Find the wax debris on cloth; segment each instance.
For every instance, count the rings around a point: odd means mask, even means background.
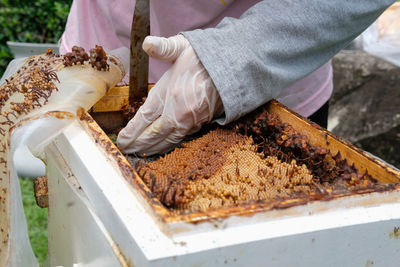
[[[80,55],[87,53],[77,48],[66,56],[55,55],[50,49],[47,53],[27,58],[19,69],[15,69],[15,73],[5,79],[4,83],[0,85],[0,226],[0,266],[38,266],[37,261],[30,246],[23,209],[17,174],[12,161],[14,152],[18,146],[27,145],[36,156],[41,156],[45,160],[42,150],[44,144],[48,142],[64,127],[77,118],[77,114],[88,109],[102,97],[108,89],[118,83],[124,77],[125,69],[117,55],[106,54],[101,47],[97,46],[88,55],[76,60]]]

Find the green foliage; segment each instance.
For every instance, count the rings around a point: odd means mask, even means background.
[[[63,32],[70,7],[72,1],[64,0],[0,0],[0,75],[1,77],[8,63],[12,59],[12,55],[6,43],[8,41],[44,43],[57,43]]]
[[[21,190],[23,204],[28,226],[28,232],[31,244],[36,257],[41,265],[45,260],[46,256],[48,247],[48,241],[47,218],[47,209],[41,208],[37,206],[34,195],[33,186],[33,180],[29,179],[19,179]]]

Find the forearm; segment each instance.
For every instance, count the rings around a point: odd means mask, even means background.
[[[240,117],[278,95],[281,89],[306,76],[326,62],[371,24],[394,0],[382,1],[370,0],[342,1],[304,0],[294,1],[280,0],[282,1],[262,1],[245,12],[240,19],[226,18],[215,28],[187,32],[183,33],[193,46],[200,59],[212,78],[223,101],[225,112],[225,117],[218,122],[224,124]]]

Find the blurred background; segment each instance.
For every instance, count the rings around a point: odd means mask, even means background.
[[[400,2],[398,2],[385,12],[380,19],[350,45],[333,58],[332,62],[334,71],[334,91],[330,103],[328,130],[399,168],[400,164],[400,48]],[[2,76],[8,64],[14,57],[18,57],[42,53],[50,47],[57,51],[57,44],[63,32],[72,1],[60,0],[0,0],[0,77]],[[36,205],[33,193],[33,179],[21,176],[20,181],[23,200],[30,238],[35,254],[42,265],[46,257],[47,251],[47,208],[41,209]]]
[[[0,0],[0,25],[1,29],[0,34],[0,77],[2,76],[8,64],[13,58],[13,54],[7,42],[29,43],[40,44],[57,44],[63,32],[72,1],[64,0]],[[33,50],[29,46],[26,50]]]

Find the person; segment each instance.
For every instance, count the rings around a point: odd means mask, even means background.
[[[117,144],[123,152],[149,155],[170,150],[186,136],[200,129],[202,125],[214,119],[218,124],[226,124],[248,113],[274,97],[305,117],[313,116],[320,108],[326,114],[328,100],[332,92],[332,69],[329,60],[367,27],[394,1],[390,0],[323,1],[317,0],[301,0],[297,1],[277,0],[256,1],[232,0],[218,1],[175,0],[171,1],[150,1],[151,33],[142,46],[150,56],[149,82],[156,82],[146,101],[134,117],[118,135]],[[74,45],[80,45],[87,49],[101,43],[106,49],[114,49],[120,46],[129,46],[130,31],[135,1],[74,1],[61,42],[60,52],[67,52]]]

